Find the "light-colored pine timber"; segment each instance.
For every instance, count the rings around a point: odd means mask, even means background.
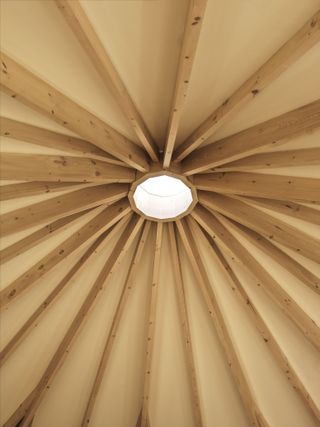
[[[304,205],[297,203],[289,201],[276,200],[272,199],[265,199],[256,197],[252,197],[248,198],[241,197],[240,199],[243,201],[252,202],[257,205],[271,210],[277,212],[312,223],[320,226],[320,211]]]
[[[40,194],[45,194],[49,193],[62,191],[71,189],[79,187],[85,188],[96,184],[90,183],[86,184],[74,182],[47,182],[36,181],[32,182],[25,182],[12,184],[0,185],[0,201],[10,200],[19,198],[32,196]]]
[[[88,111],[43,80],[16,62],[7,55],[1,52],[1,88],[7,93],[28,106],[44,114],[54,120],[61,125],[76,133],[86,140],[119,159],[125,163],[141,171],[147,171],[149,168],[146,155],[142,148],[136,145],[93,114]]]
[[[47,254],[0,292],[0,308],[11,302],[21,293],[33,284],[37,280],[49,271],[60,262],[77,249],[88,243],[102,233],[107,230],[131,211],[128,201],[123,199],[108,207],[101,212]],[[99,207],[95,209],[101,210]]]
[[[235,230],[243,236],[258,248],[264,252],[306,285],[315,292],[320,294],[320,278],[307,269],[280,249],[269,240],[258,233],[244,226],[229,219],[228,223],[230,228]]]
[[[252,197],[257,197],[271,199],[278,199],[286,201],[291,201],[320,204],[320,179],[312,178],[307,178],[277,175],[262,174],[258,173],[234,172],[217,172],[213,173],[195,175],[193,178],[193,184],[197,189],[216,192],[226,194],[233,194]]]
[[[228,328],[214,289],[211,284],[200,254],[197,244],[185,220],[181,220],[176,223],[185,249],[205,303],[209,314],[212,320],[221,345],[225,353],[226,358],[247,414],[251,426],[262,427],[270,426],[260,408],[248,376],[241,360],[241,356],[237,351],[232,335]]]
[[[65,194],[11,211],[0,216],[0,224],[3,236],[24,230],[30,227],[34,226],[54,220],[98,206],[103,205],[107,206],[123,198],[128,194],[129,188],[128,184],[109,184],[79,190]]]
[[[0,353],[0,368],[14,350],[34,327],[36,327],[40,321],[43,315],[52,305],[61,294],[64,288],[69,284],[71,280],[82,268],[87,267],[87,260],[94,256],[109,239],[108,239],[110,232],[114,229],[112,227],[98,237],[89,247],[86,251],[72,267],[52,291],[27,319],[19,330],[3,348]]]
[[[115,247],[95,281],[91,289],[86,297],[54,354],[35,388],[36,391],[33,398],[25,410],[24,417],[20,427],[27,427],[35,414],[46,391],[49,384],[51,384],[57,372],[61,366],[74,339],[79,332],[81,327],[91,311],[96,302],[101,291],[106,285],[108,279],[118,266],[140,230],[144,220],[134,215],[120,237]],[[6,423],[4,427],[10,427]]]
[[[195,365],[191,334],[189,322],[189,318],[185,292],[185,287],[183,281],[181,265],[181,260],[178,253],[176,234],[173,222],[168,224],[170,245],[171,253],[171,257],[174,275],[174,282],[176,290],[181,326],[182,331],[186,357],[188,374],[191,391],[193,411],[195,426],[200,427],[204,426],[203,421],[197,376]]]
[[[251,300],[248,294],[232,268],[220,247],[216,244],[214,240],[206,234],[207,240],[207,247],[211,247],[211,254],[215,260],[225,271],[228,278],[227,282],[231,289],[246,311],[249,315],[253,323],[257,328],[262,338],[272,352],[280,367],[292,386],[300,395],[307,408],[311,410],[317,420],[320,421],[320,410],[317,406],[314,400],[309,394],[303,383],[297,374],[286,355],[278,343],[271,330],[261,315],[253,300]],[[201,240],[201,230],[193,218],[189,216],[188,223],[196,241]]]
[[[79,138],[63,134],[11,119],[10,118],[0,117],[0,135],[10,138],[54,149],[63,151],[74,156],[78,156],[96,159],[104,161],[108,163],[126,166],[123,162],[108,154],[103,150],[90,143]]]
[[[35,388],[32,393],[30,393],[17,409],[10,417],[3,426],[4,427],[20,427],[25,412],[28,406],[31,402],[35,395],[36,391]]]
[[[189,214],[197,203],[198,201],[197,196],[197,192],[195,188],[192,184],[191,180],[171,170],[164,171],[161,167],[158,169],[159,164],[153,163],[154,169],[153,171],[142,175],[136,174],[140,176],[132,183],[128,196],[128,197],[132,210],[147,220],[155,221],[155,218],[146,214],[146,213],[139,209],[136,203],[134,195],[137,188],[140,184],[142,185],[147,179],[161,176],[166,175],[182,181],[185,186],[188,187],[191,193],[192,200],[190,204],[183,212],[176,216],[171,218],[157,218],[157,222],[168,222],[179,219]]]
[[[311,103],[273,118],[215,142],[197,150],[182,162],[182,172],[187,175],[194,174],[224,165],[224,164],[238,160],[260,151],[270,145],[280,141],[287,142],[290,138],[312,131],[320,126],[320,99]]]
[[[132,182],[135,178],[135,172],[133,169],[107,163],[99,160],[76,157],[32,154],[2,153],[1,160],[1,179],[6,180],[37,181],[51,181],[58,182],[65,181],[86,183],[87,182],[107,183],[122,182]]]
[[[268,214],[241,201],[222,195],[203,192],[199,192],[198,195],[200,203],[211,209],[215,210],[261,234],[269,238],[294,250],[304,256],[316,262],[320,262],[320,240],[308,235],[302,231],[290,225],[285,222],[275,218]]]
[[[118,330],[118,327],[129,296],[132,292],[132,290],[136,283],[137,271],[145,245],[150,230],[151,224],[148,220],[145,224],[142,234],[136,248],[121,294],[113,316],[112,323],[108,333],[105,345],[101,357],[87,404],[85,412],[83,416],[81,426],[84,427],[89,425],[91,420],[91,415],[93,411],[95,403],[107,366],[108,362]]]
[[[131,126],[135,132],[139,140],[153,161],[158,161],[158,149],[142,117],[138,111],[125,86],[119,74],[113,64],[108,54],[81,5],[78,0],[55,0],[57,6],[66,20],[71,29],[90,58],[92,63],[106,84],[112,91],[120,107],[126,116]]]
[[[176,78],[174,93],[171,108],[164,151],[163,168],[169,168],[180,123],[190,81],[190,78],[195,57],[203,19],[205,12],[207,0],[194,0],[189,2],[189,6],[185,24],[184,34],[182,44]]]
[[[25,427],[32,427],[33,422],[34,420],[34,416],[29,423],[28,426]],[[19,427],[19,426],[18,425],[18,427]]]
[[[137,420],[135,427],[140,427],[141,423],[142,410],[140,410]]]
[[[218,219],[213,214],[201,206],[197,206],[195,210],[191,214],[196,220],[209,234],[213,239],[217,239],[223,246],[233,253],[234,256],[241,261],[247,271],[255,276],[258,281],[256,286],[261,286],[268,294],[279,306],[282,311],[287,315],[318,350],[320,349],[320,330],[314,320],[310,318],[307,314],[279,284],[245,247],[242,243],[240,243]]]
[[[316,148],[300,149],[283,151],[260,153],[226,164],[216,169],[218,171],[228,172],[231,171],[248,171],[258,169],[268,169],[285,167],[306,166],[320,165],[320,148],[314,147]]]
[[[135,427],[140,427],[141,425],[142,409],[141,409],[139,413]],[[147,418],[146,427],[150,427],[150,422],[149,417]]]
[[[150,381],[151,375],[154,344],[155,327],[156,321],[157,299],[159,280],[160,261],[163,229],[163,223],[158,222],[156,226],[156,232],[153,263],[152,279],[150,293],[149,305],[147,318],[148,320],[146,334],[146,354],[144,364],[144,378],[142,402],[141,424],[138,427],[148,427],[149,421],[149,409],[150,387]]]
[[[91,209],[83,211],[64,217],[44,226],[22,239],[17,241],[10,245],[0,250],[0,265],[23,253],[29,249],[42,242],[54,235],[58,232],[63,230],[67,228],[71,222],[90,211]]]
[[[317,11],[296,33],[247,80],[208,117],[186,140],[177,150],[174,157],[176,161],[181,161],[214,133],[230,116],[236,112],[246,103],[254,98],[292,64],[296,61],[318,42],[320,41],[320,11]]]
[[[29,423],[28,426],[25,427],[32,427],[34,419],[34,416]]]

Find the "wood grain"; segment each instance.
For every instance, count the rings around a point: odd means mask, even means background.
[[[19,64],[7,55],[1,52],[1,88],[11,96],[30,107],[44,114],[61,125],[76,133],[86,140],[119,159],[130,166],[144,172],[149,169],[148,163],[145,152],[139,147],[118,132],[106,123],[46,82]]]
[[[187,175],[193,174],[219,167],[227,163],[239,160],[257,152],[280,141],[286,142],[291,138],[310,132],[320,127],[320,99],[316,101],[275,117],[232,135],[224,138],[197,150],[182,162],[182,172]]]
[[[310,49],[320,41],[320,11],[317,11],[295,34],[250,77],[203,122],[178,149],[175,158],[180,161],[194,150],[205,140],[210,136],[233,114],[249,101],[258,95],[283,72],[306,53]]]

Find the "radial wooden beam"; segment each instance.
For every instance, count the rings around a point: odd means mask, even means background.
[[[225,353],[226,358],[234,378],[235,383],[237,387],[251,425],[264,427],[270,425],[264,416],[257,401],[254,391],[242,362],[241,355],[237,352],[232,335],[229,330],[215,292],[210,281],[204,265],[196,242],[185,220],[176,222],[181,238],[195,276],[197,279],[202,295],[218,336],[221,345]]]
[[[105,209],[66,239],[55,248],[47,254],[0,292],[0,307],[10,303],[15,298],[34,283],[37,280],[49,271],[56,265],[77,249],[81,247],[86,243],[89,242],[111,227],[123,217],[129,213],[131,209],[127,200],[123,199]],[[102,209],[96,208],[100,211]]]
[[[101,205],[109,205],[125,197],[129,191],[129,186],[125,184],[111,184],[82,189],[46,200],[11,211],[0,216],[0,224],[3,236],[24,230],[30,227],[49,222],[51,220],[56,220],[72,214],[80,212]]]
[[[243,105],[255,97],[266,87],[271,83],[294,62],[296,61],[320,40],[320,11],[317,11],[293,36],[247,80],[220,106],[196,129],[178,149],[175,154],[175,160],[181,161],[207,139],[233,114]]]
[[[23,253],[29,249],[49,238],[57,232],[67,228],[71,222],[78,218],[92,209],[90,209],[70,215],[55,221],[41,228],[30,234],[24,238],[0,250],[0,265]]]
[[[222,195],[206,193],[200,191],[198,194],[199,202],[210,209],[217,211],[261,234],[269,238],[294,250],[304,256],[316,262],[320,262],[320,241],[308,235],[296,228],[291,226],[285,222],[275,218],[270,215],[239,200],[233,199]]]
[[[182,172],[187,175],[194,174],[224,165],[224,164],[238,160],[260,151],[267,146],[279,141],[285,142],[290,138],[297,136],[320,127],[320,99],[311,103],[268,120],[235,134],[222,139],[197,150],[182,162]]]
[[[280,249],[269,240],[258,233],[232,220],[228,220],[229,228],[235,230],[242,235],[259,249],[275,260],[279,264],[315,292],[320,294],[320,278],[318,277],[303,266]]]
[[[267,209],[309,222],[320,226],[320,210],[316,209],[297,203],[288,201],[265,199],[257,197],[246,197],[246,198],[237,196],[239,199],[247,202],[251,202],[257,205]]]
[[[35,414],[48,387],[52,382],[58,370],[61,366],[74,339],[93,307],[99,294],[101,295],[101,290],[105,287],[107,280],[121,261],[126,253],[140,230],[144,220],[138,216],[134,215],[120,237],[115,247],[98,276],[89,292],[56,350],[43,374],[32,392],[33,396],[30,403],[25,407],[21,427],[27,427]],[[6,423],[3,427],[9,427],[11,424]]]
[[[140,427],[141,425],[142,410],[141,410],[138,417],[137,422],[135,426],[136,427]],[[146,425],[146,427],[150,427],[150,424],[149,417],[148,417]]]
[[[219,172],[214,173],[195,175],[193,178],[193,184],[197,189],[227,194],[236,194],[244,196],[265,198],[270,199],[278,199],[286,201],[295,201],[299,202],[320,204],[320,179],[312,178],[306,178],[278,175],[273,175],[256,173],[236,172]]]
[[[139,140],[153,161],[158,161],[158,149],[147,127],[129,94],[119,74],[113,64],[107,52],[81,5],[78,0],[55,0],[58,7],[71,29],[90,58],[92,63],[106,84],[112,91],[119,105],[126,116],[131,126],[135,132]]]
[[[35,126],[11,119],[10,118],[0,117],[0,135],[5,136],[9,138],[27,142],[45,147],[63,151],[72,155],[91,158],[101,160],[110,163],[124,166],[125,164],[116,158],[108,154],[103,150],[88,142],[75,137],[55,132]]]
[[[6,180],[37,181],[49,181],[58,182],[65,181],[86,183],[87,182],[109,183],[118,182],[132,182],[135,178],[135,172],[133,169],[111,164],[98,160],[76,157],[29,154],[7,153],[2,153],[1,160],[1,179]]]
[[[79,187],[87,187],[98,184],[86,184],[74,182],[42,182],[26,182],[11,184],[4,185],[0,185],[0,201],[10,200],[19,198],[23,197],[27,197],[35,195],[62,191],[71,189]]]
[[[169,168],[180,123],[190,81],[190,78],[194,61],[203,19],[206,7],[207,0],[194,0],[189,2],[189,7],[186,19],[184,33],[177,72],[175,87],[168,125],[166,142],[164,151],[163,168]]]
[[[21,424],[23,420],[24,414],[28,406],[32,400],[37,390],[33,390],[33,392],[29,394],[27,398],[26,398],[12,415],[6,422],[2,427],[21,427]]]
[[[150,303],[147,318],[148,320],[146,334],[146,353],[144,365],[144,380],[142,401],[141,420],[139,427],[149,427],[149,406],[150,384],[154,344],[154,340],[156,317],[157,298],[159,281],[160,260],[163,230],[163,223],[158,222],[156,226],[156,232],[153,263],[152,280],[152,285],[150,291]]]
[[[216,169],[218,171],[246,171],[258,169],[268,169],[285,167],[306,166],[320,165],[320,148],[316,148],[300,149],[284,151],[270,152],[256,154],[224,165]]]
[[[49,309],[72,279],[86,264],[87,260],[92,258],[106,244],[114,234],[110,232],[115,228],[110,228],[99,236],[89,247],[86,251],[68,271],[67,273],[48,296],[44,300],[27,319],[18,331],[9,341],[0,352],[0,368],[10,355],[26,336],[39,322],[44,313]]]
[[[34,417],[33,417],[28,425],[28,426],[25,427],[32,427],[33,421],[34,421]],[[23,420],[22,420],[15,426],[17,427],[21,427],[22,423]]]
[[[211,255],[225,272],[228,278],[227,283],[247,313],[258,330],[262,338],[274,356],[279,366],[292,386],[299,394],[308,409],[310,409],[317,420],[320,421],[320,410],[313,399],[310,395],[284,352],[280,346],[268,325],[260,314],[258,309],[254,302],[249,296],[247,292],[231,266],[222,250],[216,244],[213,239],[206,234],[207,242],[211,247]],[[202,233],[194,219],[190,217],[188,223],[196,241],[201,241]]]
[[[137,271],[149,232],[152,223],[148,221],[145,224],[141,237],[137,245],[122,291],[116,308],[113,317],[111,326],[107,335],[105,346],[103,350],[96,374],[94,382],[90,393],[85,412],[83,416],[81,426],[84,427],[90,425],[91,417],[95,404],[96,398],[98,394],[107,366],[114,342],[118,332],[118,327],[129,296],[132,292],[132,290],[136,283]]]
[[[191,214],[196,220],[207,232],[213,239],[217,239],[217,241],[234,254],[235,257],[241,261],[247,271],[255,276],[258,281],[256,286],[262,286],[271,298],[278,304],[280,308],[294,323],[317,349],[320,350],[320,330],[316,323],[308,315],[279,284],[245,247],[229,231],[214,215],[201,206],[197,206]]]
[[[199,389],[195,365],[191,334],[185,291],[185,287],[183,281],[181,266],[181,260],[179,256],[178,251],[175,229],[174,230],[174,225],[172,222],[168,224],[172,264],[174,273],[174,281],[176,289],[177,298],[180,318],[181,328],[182,331],[186,357],[188,374],[191,391],[193,411],[195,426],[200,427],[204,426],[200,400]]]
[[[119,159],[125,163],[143,172],[148,170],[149,168],[145,152],[139,147],[115,130],[110,126],[37,76],[16,62],[12,58],[1,52],[1,63],[2,71],[1,88],[7,93],[18,100],[44,114],[79,135],[86,140]]]

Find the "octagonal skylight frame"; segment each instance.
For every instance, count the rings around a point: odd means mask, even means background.
[[[129,195],[129,200],[134,211],[149,220],[160,222],[167,222],[174,221],[183,217],[190,213],[198,201],[196,191],[189,180],[185,176],[181,176],[168,171],[160,171],[162,172],[149,173],[133,183]],[[166,202],[166,204],[159,205],[160,200]],[[161,184],[157,189],[157,182]]]

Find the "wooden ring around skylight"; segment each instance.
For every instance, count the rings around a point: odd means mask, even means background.
[[[128,196],[132,209],[137,213],[144,218],[152,221],[161,222],[166,222],[175,221],[180,219],[189,214],[194,208],[198,201],[196,188],[192,184],[189,178],[185,176],[166,170],[161,170],[159,171],[146,173],[141,176],[137,180],[132,183]],[[152,216],[145,213],[142,209],[137,206],[135,199],[135,193],[139,186],[151,178],[162,177],[160,176],[165,176],[169,177],[174,178],[182,183],[186,187],[190,190],[191,196],[190,202],[183,212],[180,212],[176,215],[165,218],[161,218],[156,216]],[[168,202],[171,203],[172,199]]]

